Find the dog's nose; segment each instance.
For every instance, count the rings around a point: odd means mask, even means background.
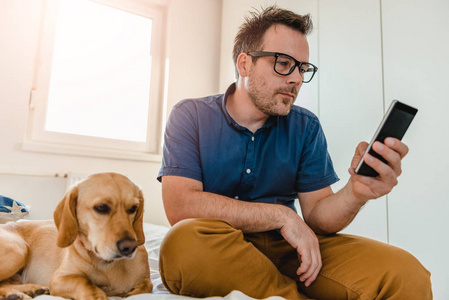
[[[125,238],[120,240],[117,242],[117,247],[119,251],[122,256],[128,256],[134,252],[138,245],[137,241],[135,239],[129,238]]]

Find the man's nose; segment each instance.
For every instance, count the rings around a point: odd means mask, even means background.
[[[287,74],[287,78],[288,84],[289,84],[301,86],[303,82],[304,77],[300,74],[299,67],[300,66],[296,66],[292,73],[288,75]]]

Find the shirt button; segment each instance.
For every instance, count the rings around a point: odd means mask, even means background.
[[[254,136],[253,137],[252,135],[251,140],[254,141]]]
[[[248,174],[252,173],[251,172],[251,169],[247,169],[246,172]]]
[[[240,198],[237,196],[233,197],[237,200]]]

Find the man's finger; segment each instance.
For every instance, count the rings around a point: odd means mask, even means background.
[[[384,140],[385,145],[394,150],[400,155],[401,159],[405,157],[408,154],[409,150],[408,146],[403,143],[399,140],[395,138],[394,138],[389,137]]]
[[[306,287],[310,285],[316,278],[317,277],[322,265],[321,260],[321,256],[319,252],[314,251],[312,254],[312,261],[311,265],[306,273],[302,274],[300,277],[300,281],[304,283]]]
[[[379,142],[375,142],[373,146],[374,151],[375,151],[383,157],[388,162],[388,166],[392,168],[396,175],[397,176],[398,176],[402,173],[401,164],[401,154],[390,148]]]
[[[299,258],[301,263],[300,266],[297,271],[297,275],[301,275],[307,272],[309,269],[311,265],[311,258],[309,253],[307,252],[309,251],[300,251],[303,253],[298,253]]]

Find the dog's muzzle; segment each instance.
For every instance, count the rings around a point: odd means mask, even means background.
[[[123,238],[117,242],[117,249],[118,249],[121,256],[131,256],[135,251],[138,245],[137,241],[135,239],[131,238]]]

